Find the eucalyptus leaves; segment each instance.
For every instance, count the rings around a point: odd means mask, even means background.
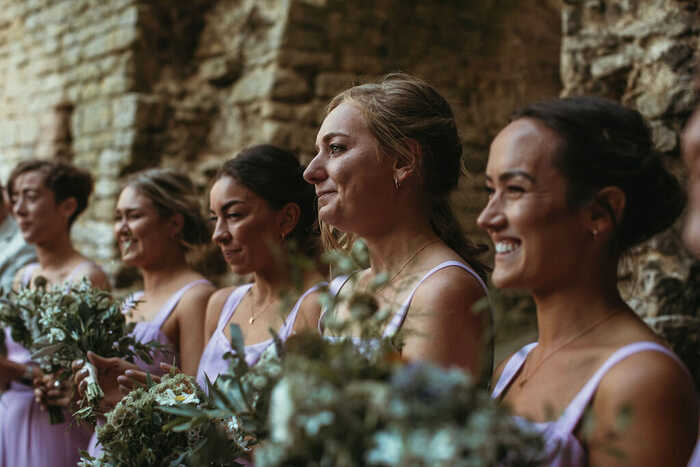
[[[44,373],[53,374],[59,381],[67,379],[71,373],[71,363],[78,359],[85,359],[87,352],[91,351],[105,357],[118,357],[130,360],[137,356],[145,361],[151,361],[149,351],[152,346],[139,343],[129,335],[135,324],[127,324],[122,311],[123,302],[113,297],[110,293],[93,287],[86,278],[76,284],[48,287],[45,278],[37,277],[34,281],[35,288],[22,288],[17,291],[10,291],[0,299],[0,323],[11,328],[11,338],[32,352],[32,360],[38,364]],[[90,373],[85,399],[79,402],[82,407],[76,414],[78,419],[90,420],[94,418],[94,408],[104,394],[98,384],[94,367],[87,363]],[[49,411],[52,423],[64,421],[61,409],[53,406]]]

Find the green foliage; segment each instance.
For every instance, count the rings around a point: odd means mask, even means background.
[[[24,288],[17,291],[10,291],[0,299],[0,323],[11,328],[11,338],[32,352],[32,358],[45,373],[52,374],[62,381],[70,376],[72,362],[77,359],[85,359],[87,352],[91,351],[105,357],[119,357],[132,361],[136,356],[145,361],[151,361],[149,350],[155,346],[138,343],[130,334],[135,324],[127,324],[125,317],[122,313],[123,301],[114,298],[110,293],[93,287],[86,278],[77,284],[48,287],[44,277],[36,277],[34,289]],[[86,398],[79,403],[83,407],[77,414],[77,419],[93,421],[94,417],[93,409],[103,394],[95,380],[90,380]],[[62,412],[58,409],[51,409],[52,421],[62,421]]]

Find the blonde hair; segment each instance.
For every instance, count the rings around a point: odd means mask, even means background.
[[[473,266],[481,276],[485,276],[485,267],[474,258],[486,250],[484,246],[476,246],[465,237],[449,203],[448,196],[457,186],[462,169],[462,147],[452,109],[446,100],[428,83],[416,77],[401,73],[390,73],[379,82],[359,85],[345,90],[332,99],[327,108],[327,114],[342,103],[350,103],[359,109],[370,131],[376,139],[381,153],[400,159],[412,158],[411,142],[418,142],[422,151],[420,174],[425,197],[430,209],[430,222],[434,231],[445,243]],[[348,250],[356,238],[353,234],[341,232],[325,223],[321,223],[322,242],[326,248]]]
[[[125,187],[132,187],[151,201],[161,217],[168,217],[177,214],[182,215],[184,220],[182,229],[179,236],[179,242],[186,251],[195,246],[208,243],[210,235],[208,226],[202,212],[199,195],[192,181],[185,175],[171,169],[154,168],[135,173],[128,178]]]

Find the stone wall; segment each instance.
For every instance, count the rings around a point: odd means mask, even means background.
[[[666,166],[682,180],[686,180],[679,145],[680,131],[698,102],[693,85],[700,38],[700,19],[697,2],[693,0],[635,0],[615,1],[593,0],[568,0],[563,10],[563,33],[561,67],[564,95],[593,94],[606,96],[638,109],[650,123],[656,145],[663,155]],[[675,344],[677,351],[696,372],[696,378],[700,384],[700,296],[697,292],[700,285],[699,265],[684,248],[680,240],[681,221],[671,230],[659,235],[633,251],[621,271],[621,288],[628,302],[649,324]]]
[[[488,143],[515,107],[536,98],[556,96],[561,88],[558,76],[560,34],[558,1],[544,0],[533,6],[514,0],[475,0],[467,8],[458,0],[429,3],[388,0],[347,2],[330,0],[4,0],[0,18],[0,179],[21,159],[31,157],[62,157],[92,170],[97,186],[89,208],[74,228],[76,242],[82,251],[101,262],[123,287],[130,279],[116,259],[110,223],[120,185],[129,173],[148,166],[165,165],[188,171],[203,190],[218,165],[248,145],[267,142],[291,148],[306,162],[313,156],[315,135],[329,98],[346,86],[398,70],[417,74],[431,81],[448,97],[455,109],[464,142],[468,174],[454,200],[469,235],[484,239],[473,222],[484,199],[477,174],[483,169]],[[206,264],[212,274],[223,271],[214,253]]]

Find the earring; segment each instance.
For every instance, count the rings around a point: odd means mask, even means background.
[[[591,232],[594,239],[597,237],[598,231],[597,229],[593,229],[592,232]]]
[[[400,184],[397,178],[395,177],[393,178],[394,182],[396,191],[398,191],[400,187]]]

